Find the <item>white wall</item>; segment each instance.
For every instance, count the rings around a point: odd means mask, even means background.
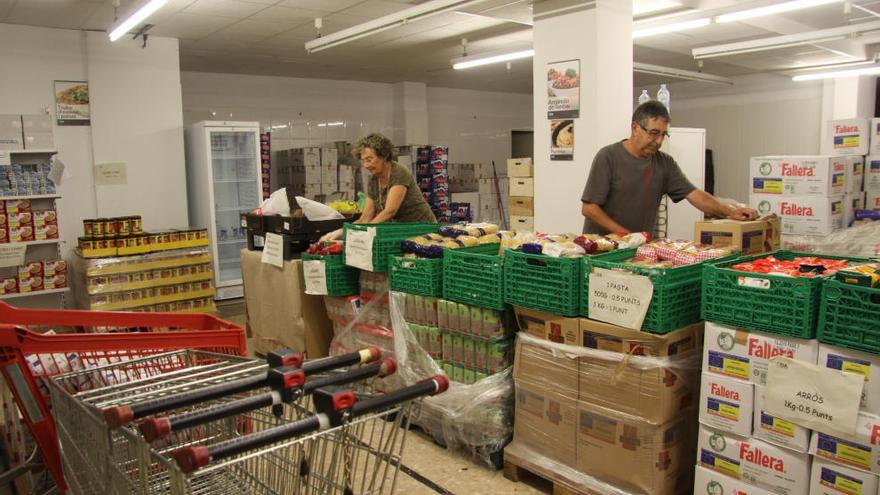
[[[793,83],[789,79],[776,76],[750,76],[736,79],[735,85],[728,87],[708,85],[704,83],[691,83],[669,86],[672,94],[671,115],[675,127],[705,128],[707,132],[707,147],[713,150],[715,169],[715,192],[717,196],[731,198],[747,203],[750,186],[748,171],[750,156],[791,154],[810,155],[819,153],[822,106],[822,83]],[[656,88],[649,88],[652,95]]]

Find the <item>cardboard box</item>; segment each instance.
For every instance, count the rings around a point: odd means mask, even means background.
[[[869,123],[868,119],[860,119],[854,119],[834,120],[828,121],[828,136],[831,141],[828,148],[833,154],[840,155],[864,155],[868,154],[869,146]]]
[[[68,270],[67,261],[60,259],[54,260],[43,260],[43,270],[44,276],[52,276],[60,274],[67,274]]]
[[[662,425],[650,424],[622,414],[581,401],[578,404],[577,442],[577,468],[587,474],[608,482],[623,491],[631,493],[664,495],[678,493],[684,480],[688,480],[693,460],[692,453],[693,434],[690,428],[694,419],[693,414],[683,414],[674,420]]]
[[[865,205],[865,209],[880,209],[880,190],[867,190],[866,193]]]
[[[7,214],[25,212],[30,212],[32,208],[31,200],[27,199],[20,199],[18,200],[9,200],[5,201],[5,210]]]
[[[738,479],[745,480],[757,486],[774,492],[781,495],[802,495],[808,492],[811,457],[807,454],[794,452],[759,440],[741,437],[711,429],[701,424],[699,434],[697,458],[700,466]]]
[[[35,240],[35,236],[34,229],[31,223],[26,225],[22,225],[18,227],[9,227],[9,242],[29,242]]]
[[[782,218],[782,234],[823,236],[844,228],[844,217],[843,196],[826,197],[814,196],[779,196],[750,194],[750,204],[762,215],[773,213]]]
[[[34,217],[31,211],[25,211],[18,213],[7,213],[7,224],[11,227],[30,226],[34,226]]]
[[[578,372],[579,361],[577,357],[554,351],[553,344],[548,342],[541,345],[518,339],[516,344],[515,351],[513,374],[514,381],[518,383],[522,381],[527,382],[537,387],[541,387],[574,400],[578,398],[579,377]]]
[[[0,150],[20,150],[24,148],[24,143],[21,115],[2,114],[0,117]]]
[[[865,167],[865,157],[858,155],[852,155],[844,157],[846,164],[846,192],[854,193],[863,192],[864,184],[865,175],[864,171]]]
[[[508,203],[509,214],[512,216],[523,216],[530,217],[534,216],[534,197],[523,197],[515,196],[509,198]]]
[[[18,281],[17,277],[10,278],[0,279],[0,295],[10,294],[19,292],[18,287]]]
[[[33,211],[33,222],[35,227],[40,227],[48,225],[53,225],[57,226],[58,222],[57,214],[55,210],[39,210],[37,211]]]
[[[50,225],[45,225],[38,227],[33,227],[34,236],[34,240],[40,241],[45,240],[57,239],[59,236],[59,230],[56,224]]]
[[[878,476],[873,474],[851,468],[816,457],[813,461],[810,482],[810,495],[874,495],[878,493]]]
[[[813,431],[810,442],[809,453],[817,457],[832,461],[836,463],[880,475],[880,448],[877,438],[880,433],[880,416],[875,415],[860,411],[858,415],[856,430],[854,435],[849,437],[838,437],[817,431]]]
[[[773,492],[755,486],[697,465],[695,472],[694,495],[774,495]]]
[[[699,403],[699,422],[719,430],[743,436],[752,436],[752,422],[754,407],[754,387],[752,383],[707,373],[703,373],[701,377],[701,387]]]
[[[572,332],[570,327],[566,327],[563,336],[563,342],[568,345],[590,348],[605,351],[652,357],[664,357],[677,355],[695,349],[701,349],[704,323],[700,322],[665,334],[653,334],[584,318],[581,318],[579,328]]]
[[[320,162],[322,167],[331,167],[335,168],[338,164],[338,159],[339,157],[337,148],[320,148]]]
[[[535,228],[534,217],[530,216],[516,216],[510,215],[510,229],[516,231],[534,232]]]
[[[753,427],[753,437],[796,451],[805,453],[809,450],[810,430],[790,421],[773,416],[765,411],[765,387],[755,384],[755,397]]]
[[[520,331],[523,331],[536,337],[558,343],[564,343],[566,334],[570,333],[575,336],[579,331],[580,323],[579,318],[568,318],[525,308],[515,307],[514,309]]]
[[[515,388],[516,395],[514,429],[514,441],[527,445],[553,461],[572,467],[576,466],[576,439],[577,403],[573,398],[553,393],[549,388],[532,384],[524,380],[517,380]]]
[[[533,163],[531,158],[512,158],[507,160],[507,175],[510,177],[522,177],[526,178],[534,176],[533,169]]]
[[[45,290],[64,288],[68,286],[67,274],[58,274],[53,276],[43,276],[43,286]]]
[[[757,220],[744,222],[726,219],[711,220],[699,222],[695,222],[694,240],[699,243],[720,246],[732,246],[739,247],[744,255],[758,254],[779,249],[781,226],[781,219],[777,216],[772,214]]]
[[[305,167],[305,181],[306,185],[313,185],[322,183],[323,175],[323,168],[319,165],[309,165]]]
[[[787,195],[804,196],[809,195],[826,196],[843,195],[847,189],[847,173],[848,161],[844,157],[834,156],[765,156],[763,157],[752,157],[750,161],[750,173],[752,185],[751,193],[758,195]]]
[[[508,192],[509,196],[513,196],[534,197],[534,179],[532,178],[513,177],[509,179],[509,190]]]
[[[248,310],[248,327],[254,352],[263,354],[276,348],[302,349],[310,359],[327,355],[332,332],[331,323],[327,315],[322,298],[305,294],[301,260],[285,260],[282,269],[261,262],[261,251],[241,250],[243,280],[246,303]]]
[[[870,190],[880,190],[880,155],[867,156],[864,168],[863,190],[867,191]]]
[[[862,192],[856,193],[847,193],[844,197],[844,222],[847,227],[851,225],[855,219],[855,211],[865,209],[865,201],[866,193]]]
[[[870,129],[869,150],[867,154],[880,154],[880,118],[872,118],[870,124]]]
[[[309,199],[315,199],[316,196],[323,194],[323,189],[321,184],[306,184],[305,189],[305,197]]]
[[[778,356],[782,356],[809,363],[815,363],[818,353],[818,341],[801,339],[736,329],[707,321],[705,327],[703,362],[703,371],[749,381],[765,386],[769,360]]]
[[[860,406],[861,409],[873,414],[880,414],[880,356],[872,354],[819,343],[817,365],[827,368],[854,373],[864,376],[865,380]]]

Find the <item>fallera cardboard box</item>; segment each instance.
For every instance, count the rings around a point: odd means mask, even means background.
[[[864,169],[864,177],[863,190],[867,191],[870,190],[880,190],[880,154],[866,157]]]
[[[855,211],[865,209],[865,201],[866,193],[862,192],[857,193],[847,193],[844,197],[844,222],[847,227],[851,225],[855,219]]]
[[[864,411],[874,414],[880,414],[880,356],[863,352],[843,348],[819,343],[817,364],[826,368],[855,373],[861,375],[865,378],[865,385],[862,392],[860,407]]]
[[[513,196],[509,198],[508,203],[509,214],[512,216],[534,216],[534,197],[529,197]]]
[[[868,190],[866,193],[865,205],[865,209],[880,209],[880,189],[875,190]]]
[[[665,334],[653,334],[593,320],[582,318],[579,321],[579,331],[564,333],[564,343],[568,345],[641,356],[655,357],[674,356],[692,350],[701,348],[704,324],[700,322]]]
[[[847,158],[839,156],[765,156],[763,157],[752,157],[750,161],[750,173],[752,184],[752,194],[761,195],[811,195],[824,196],[841,195],[847,191]]]
[[[580,322],[578,318],[569,318],[524,308],[514,307],[518,325],[520,330],[536,337],[558,343],[562,343],[566,342],[566,335],[577,335],[580,327]],[[572,336],[572,341],[576,338]]]
[[[811,456],[807,454],[791,451],[759,440],[742,437],[719,431],[700,425],[697,458],[698,465],[725,475],[742,480],[781,495],[804,495],[808,493]]]
[[[831,140],[829,148],[833,154],[840,155],[864,155],[868,154],[869,148],[869,123],[868,119],[858,119],[832,120],[828,122],[828,135]]]
[[[509,190],[508,192],[509,196],[513,196],[534,197],[534,178],[511,177],[509,180]]]
[[[809,450],[810,430],[790,421],[773,416],[765,410],[765,387],[755,384],[755,399],[752,437],[796,451],[805,453]]]
[[[816,457],[813,461],[810,482],[810,495],[876,495],[878,488],[878,479],[877,475],[854,469]]]
[[[515,387],[516,402],[515,406],[514,441],[527,445],[552,460],[571,467],[576,466],[576,441],[577,401],[565,396],[553,393],[549,388],[535,385],[523,380],[518,380]]]
[[[880,118],[872,118],[870,124],[870,143],[869,150],[867,154],[880,154]]]
[[[855,435],[843,438],[816,431],[811,435],[809,453],[817,457],[832,461],[850,467],[880,475],[880,417],[864,412],[859,412]]]
[[[779,196],[750,194],[750,203],[761,215],[776,214],[782,218],[782,234],[823,236],[844,228],[844,196],[825,197],[817,196]]]
[[[695,228],[694,239],[699,243],[717,246],[732,246],[739,247],[744,255],[758,254],[779,249],[781,226],[781,219],[773,213],[754,221],[741,221],[722,219],[695,222]]]
[[[808,340],[748,331],[729,327],[706,321],[705,328],[703,362],[703,371],[749,381],[765,386],[769,360],[778,356],[782,356],[812,364],[816,362],[818,351],[818,341]]]
[[[699,403],[699,422],[719,430],[743,436],[751,436],[754,405],[754,385],[750,382],[733,379],[709,373],[703,373],[701,379],[701,389]]]
[[[512,158],[507,160],[507,175],[510,177],[533,177],[533,163],[531,158]]]
[[[773,492],[764,489],[702,467],[697,465],[695,471],[694,495],[773,495]]]
[[[858,155],[852,155],[844,157],[846,164],[846,192],[854,193],[863,191],[865,175],[864,173],[865,163],[865,157]]]
[[[578,404],[577,440],[577,467],[580,471],[613,484],[617,487],[630,493],[661,495],[678,493],[691,477],[693,434],[691,428],[694,414],[682,414],[672,421],[661,425],[652,424],[581,401]]]

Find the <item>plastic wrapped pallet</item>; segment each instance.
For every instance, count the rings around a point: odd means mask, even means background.
[[[493,467],[500,468],[501,452],[512,434],[513,388],[509,369],[469,385],[452,382],[449,390],[441,396],[426,398],[410,420],[447,447],[468,452],[473,458]],[[397,359],[397,372],[375,384],[376,388],[391,390],[414,383],[428,376],[444,373],[442,368],[418,342],[405,320],[405,294],[392,292],[387,299],[390,303],[390,328],[372,322],[382,322],[385,318],[374,313],[384,312],[384,294],[363,302],[355,318],[343,326],[339,325],[331,345],[330,354],[340,354],[369,345],[378,346],[384,355]]]
[[[782,243],[783,249],[799,252],[834,254],[839,256],[866,257],[872,257],[880,255],[880,221],[868,221],[857,224],[850,228],[839,231],[826,236],[805,236],[783,235]]]
[[[682,393],[674,384],[684,385],[688,389],[698,384],[700,353],[695,348],[673,356],[649,357],[555,343],[521,332],[518,337],[513,375],[516,393],[515,429],[513,443],[505,449],[505,459],[517,466],[532,470],[546,479],[563,479],[563,484],[594,493],[613,495],[626,493],[660,495],[684,493],[690,489],[695,455],[693,447],[697,421],[693,408],[693,393]],[[629,390],[617,403],[609,398],[598,400],[593,388],[602,386],[608,379],[615,380],[620,388]],[[664,414],[659,414],[656,404],[665,402],[673,395],[679,395],[678,410],[662,407]],[[662,377],[660,381],[646,380],[647,376]],[[638,400],[625,396],[638,395]]]

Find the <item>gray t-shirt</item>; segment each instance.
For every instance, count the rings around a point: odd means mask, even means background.
[[[658,209],[663,195],[668,195],[673,202],[679,202],[696,189],[683,173],[673,158],[667,154],[659,151],[650,158],[642,160],[633,156],[626,150],[622,141],[604,147],[596,154],[581,201],[599,204],[611,218],[624,227],[634,232],[646,232],[653,233]],[[585,218],[583,233],[608,234],[607,230]]]
[[[392,186],[401,185],[406,187],[407,191],[401,204],[392,222],[412,222],[437,223],[436,218],[424,198],[412,173],[406,168],[393,161],[391,172],[387,186],[383,188],[379,185],[378,178],[374,176],[370,178],[367,188],[367,195],[374,201],[375,214],[379,213],[385,209],[388,191]]]

